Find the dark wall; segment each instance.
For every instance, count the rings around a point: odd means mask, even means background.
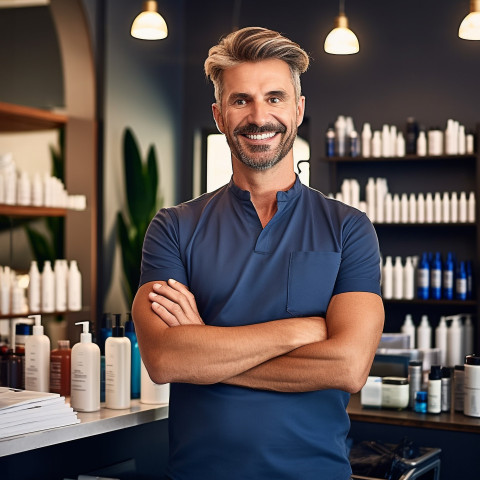
[[[214,127],[210,107],[213,100],[213,87],[205,81],[202,69],[208,50],[223,35],[231,31],[234,23],[241,27],[255,25],[278,30],[300,44],[312,57],[311,68],[302,76],[302,87],[307,99],[306,114],[310,120],[314,183],[321,190],[327,190],[326,175],[316,161],[324,152],[324,133],[329,123],[334,121],[339,114],[351,115],[358,130],[366,120],[376,129],[380,129],[383,123],[394,124],[403,129],[407,116],[413,116],[427,127],[436,125],[445,126],[448,118],[455,118],[472,130],[480,117],[480,43],[458,39],[457,33],[459,24],[469,10],[469,1],[433,0],[405,0],[401,2],[387,2],[379,0],[359,0],[346,2],[346,11],[351,27],[360,39],[360,53],[352,56],[332,56],[323,51],[324,39],[333,26],[333,21],[338,12],[338,3],[334,0],[312,2],[308,0],[265,2],[251,0],[235,1],[206,0],[200,3],[194,0],[186,0],[185,33],[186,37],[185,94],[185,149],[183,153],[182,200],[190,197],[193,133],[204,127]],[[239,13],[235,20],[235,5],[240,5]]]

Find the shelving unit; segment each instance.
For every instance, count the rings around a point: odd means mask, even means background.
[[[407,312],[413,314],[414,321],[418,322],[422,314],[428,315],[434,328],[437,324],[440,316],[461,313],[472,314],[476,328],[475,348],[480,345],[479,298],[480,300],[480,231],[477,223],[374,223],[383,257],[388,255],[405,257],[420,254],[425,251],[446,253],[453,250],[461,260],[474,260],[474,299],[465,301],[453,300],[384,300],[386,315],[385,331],[398,332]],[[473,155],[416,156],[367,158],[357,157],[333,157],[323,158],[319,161],[328,165],[329,183],[329,192],[335,193],[340,190],[341,181],[346,178],[355,178],[359,182],[363,199],[368,178],[382,177],[387,179],[389,191],[397,194],[448,192],[476,192],[476,219],[480,219],[480,153]],[[316,179],[312,177],[312,186],[316,186]],[[480,133],[480,124],[477,128],[477,139]]]

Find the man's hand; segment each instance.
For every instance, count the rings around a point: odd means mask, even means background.
[[[185,285],[170,278],[167,282],[161,282],[153,284],[153,291],[149,293],[149,299],[151,302],[151,308],[156,314],[167,326],[172,327],[182,325],[205,325],[198,311],[194,296]]]

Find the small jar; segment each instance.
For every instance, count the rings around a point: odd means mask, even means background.
[[[384,377],[382,380],[382,406],[386,408],[404,409],[404,408],[408,407],[409,401],[409,388],[408,379],[403,377]]]
[[[480,417],[480,355],[467,355],[465,360],[464,393],[464,414],[469,416]]]
[[[427,392],[425,391],[417,391],[416,394],[415,400],[414,411],[418,413],[427,413]]]

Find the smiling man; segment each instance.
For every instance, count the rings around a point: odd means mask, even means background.
[[[132,309],[142,356],[151,378],[158,383],[171,382],[169,418],[170,440],[168,478],[174,480],[317,479],[346,480],[351,474],[345,442],[349,427],[346,409],[350,393],[358,391],[365,383],[382,330],[384,315],[380,292],[380,264],[377,237],[366,215],[301,184],[294,172],[293,143],[304,115],[305,99],[301,94],[300,75],[308,68],[309,57],[297,44],[274,31],[252,26],[235,32],[210,49],[204,68],[215,87],[214,119],[230,145],[233,177],[223,188],[172,208],[162,209],[152,221],[144,241],[141,281]]]

